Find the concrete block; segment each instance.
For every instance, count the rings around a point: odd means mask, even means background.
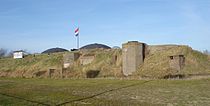
[[[122,46],[123,63],[123,73],[125,76],[132,75],[133,72],[137,71],[137,69],[142,63],[143,65],[144,55],[145,50],[144,45],[146,44],[142,43],[141,43],[137,41],[131,41],[127,43],[124,43]]]
[[[75,61],[79,58],[80,54],[77,52],[71,52],[73,53],[69,52],[71,53],[67,53],[63,55],[63,63],[64,61],[63,66],[64,68],[68,68],[69,66],[73,65]]]

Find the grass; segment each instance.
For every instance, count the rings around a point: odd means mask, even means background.
[[[30,78],[34,75],[33,74],[39,71],[46,71],[50,69],[51,68],[57,69],[61,69],[62,67],[62,63],[63,53],[54,53],[56,54],[51,54],[49,55],[45,54],[35,55],[37,56],[31,55],[27,55],[25,58],[21,59],[14,59],[10,57],[11,58],[4,58],[0,59],[0,76],[15,77],[23,77]],[[6,72],[6,76],[5,74]]]
[[[66,71],[68,71],[73,74],[73,77],[78,78],[84,78],[86,77],[86,73],[91,70],[99,70],[100,72],[98,76],[96,77],[122,77],[121,69],[122,65],[122,61],[121,58],[122,51],[117,49],[115,50],[108,50],[98,49],[94,49],[86,52],[83,54],[95,54],[95,58],[92,63],[85,65],[78,65],[71,67]],[[115,60],[114,58],[116,55],[117,59]],[[79,64],[79,59],[78,62]]]
[[[154,50],[148,54],[147,54],[143,64],[139,66],[139,69],[133,74],[135,78],[143,77],[150,78],[164,78],[165,76],[178,74],[187,76],[189,75],[193,75],[197,74],[202,75],[210,73],[210,57],[198,51],[193,50],[187,46],[173,46],[171,47],[159,46],[163,49],[155,51],[155,47],[153,47]],[[23,59],[4,58],[0,59],[0,76],[15,77],[22,77],[29,78],[33,77],[34,73],[45,72],[50,69],[56,69],[57,73],[53,76],[57,76],[54,78],[60,78],[58,74],[62,68],[63,64],[63,53],[56,53],[48,56],[47,54],[42,54],[35,56],[31,55],[27,56]],[[97,77],[104,78],[104,77],[108,78],[113,77],[118,78],[123,77],[122,70],[122,49],[112,49],[108,50],[98,49],[92,49],[94,50],[82,51],[82,55],[87,54],[94,54],[95,58],[92,63],[84,65],[80,65],[79,60],[75,61],[74,65],[65,70],[63,76],[66,78],[85,78],[88,71],[93,70],[100,71]],[[172,70],[169,65],[169,56],[175,55],[179,55],[181,54],[185,56],[185,64],[184,68],[180,71]],[[41,75],[37,77],[47,77],[47,75]]]
[[[125,80],[91,79],[70,79],[72,80],[62,79],[57,80],[53,79],[32,79],[10,78],[0,78],[0,105],[13,105],[17,106],[22,105],[38,105],[42,106],[41,102],[46,105],[71,105],[89,105],[87,106],[110,105],[120,106],[122,105],[126,106],[131,105],[137,106],[142,105],[142,106],[171,105],[178,106],[183,105],[188,106],[194,105],[205,106],[210,104],[210,84],[210,79],[190,80]]]
[[[50,67],[61,67],[62,63],[61,65],[62,60],[63,56],[62,58],[62,53],[56,53],[54,54],[49,54],[51,55],[44,54],[36,55],[34,58],[34,55],[27,55],[25,58],[21,59],[5,58],[0,59],[0,70],[3,71],[11,71],[26,70],[30,71],[39,70],[46,70]]]
[[[198,51],[192,50],[193,49],[187,46],[176,46],[174,47],[159,51],[157,51],[146,56],[143,65],[140,66],[138,71],[135,73],[139,76],[153,78],[162,78],[170,74],[172,75],[177,74],[181,74],[185,75],[192,74],[209,74],[210,72],[210,62],[208,58],[208,55],[206,55]],[[175,71],[171,70],[169,66],[169,57],[167,56],[179,55],[181,55],[180,54],[185,56],[185,67],[178,73]]]

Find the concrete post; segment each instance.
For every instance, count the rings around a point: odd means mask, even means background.
[[[137,41],[131,41],[127,43],[124,43],[122,46],[123,64],[123,73],[125,76],[132,75],[132,71],[133,72],[137,71],[137,69],[139,66],[139,65],[143,63],[144,49],[144,43],[141,43]]]

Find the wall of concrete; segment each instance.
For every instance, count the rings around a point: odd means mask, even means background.
[[[80,54],[76,52],[71,52],[73,53],[67,53],[63,55],[63,59],[64,63],[63,66],[64,68],[68,68],[69,66],[74,64],[75,61],[79,58]]]
[[[154,54],[158,52],[163,52],[161,51],[167,50],[173,48],[179,47],[181,45],[149,45],[147,49],[148,49],[149,54]]]
[[[127,43],[124,43],[122,46],[123,65],[123,73],[125,76],[132,75],[133,72],[137,71],[138,67],[142,64],[143,64],[144,55],[145,47],[144,49],[145,44],[143,43],[142,43],[135,41],[131,41]]]
[[[93,54],[86,54],[88,55],[83,55],[80,59],[80,63],[81,65],[85,65],[89,64],[94,61],[95,57],[95,55]]]
[[[178,72],[182,69],[183,69],[183,68],[185,64],[185,59],[184,55],[175,55],[173,56],[169,56],[169,61],[170,69],[173,70],[174,70]]]

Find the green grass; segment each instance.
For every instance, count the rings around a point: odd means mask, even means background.
[[[64,103],[68,106],[77,105],[86,105],[91,106],[106,105],[123,106],[134,105],[138,106],[140,105],[144,106],[161,105],[170,105],[181,106],[194,105],[205,106],[210,104],[210,84],[210,79],[190,80],[135,80],[123,80],[89,79],[73,79],[69,80],[65,79],[54,80],[50,79],[36,79],[4,78],[0,78],[0,105],[13,105],[17,106],[26,105],[42,105],[40,104],[31,102],[29,101],[34,101],[50,105],[56,105]]]

